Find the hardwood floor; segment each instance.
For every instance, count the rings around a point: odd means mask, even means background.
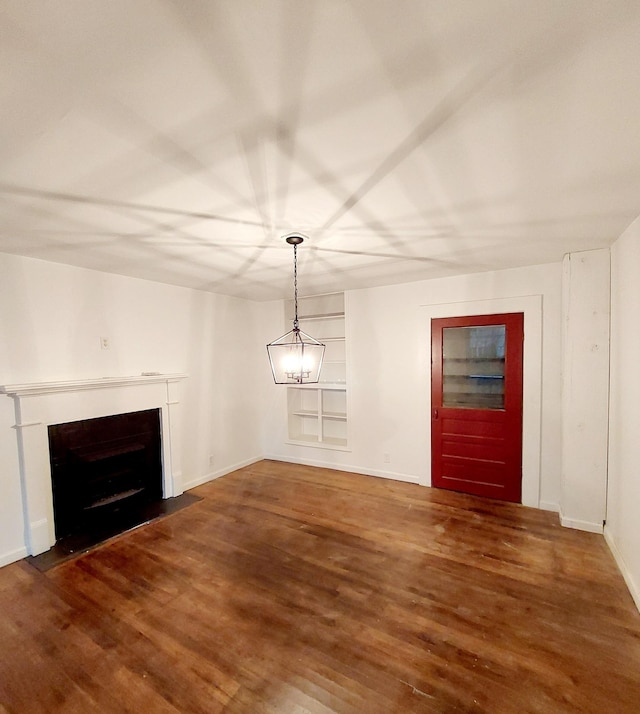
[[[601,536],[560,528],[556,515],[505,503],[336,471],[263,461],[193,490],[203,501],[123,536],[43,574],[24,561],[0,570],[0,712],[81,712],[296,713],[488,712],[492,714],[588,712],[640,713],[640,617]]]

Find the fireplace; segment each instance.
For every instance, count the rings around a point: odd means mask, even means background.
[[[162,499],[162,483],[160,409],[147,410],[48,426],[55,531],[56,541],[69,537],[105,529],[126,531],[128,524],[142,520],[146,507]]]
[[[179,385],[186,375],[146,373],[135,376],[95,378],[81,380],[0,385],[0,392],[14,400],[17,458],[19,463],[25,532],[25,551],[17,555],[37,555],[48,550],[56,543],[59,533],[67,530],[70,521],[65,521],[69,511],[83,510],[85,521],[109,517],[109,511],[121,513],[136,502],[161,493],[163,501],[182,494]],[[95,469],[93,479],[105,486],[113,487],[114,494],[108,495],[105,489],[84,500],[84,496],[66,509],[61,526],[57,524],[54,512],[53,473],[58,465],[52,465],[49,440],[50,427],[83,421],[147,411],[155,411],[159,423],[160,445],[152,447],[156,461],[159,449],[161,469],[160,485],[142,487],[142,481],[127,487],[122,486],[120,471],[128,471],[132,466],[121,466],[127,454],[135,461],[144,461],[138,437],[128,441],[129,434],[116,433],[108,446],[73,447],[71,470],[77,472],[91,463]],[[105,475],[111,468],[114,472],[109,476]]]

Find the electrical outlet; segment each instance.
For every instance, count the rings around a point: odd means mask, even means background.
[[[385,464],[389,464],[390,462],[390,454],[386,452],[384,453],[383,454],[383,461]]]
[[[209,456],[208,462],[209,460],[209,466],[213,466],[214,464],[214,456],[215,455],[211,454]]]
[[[108,337],[101,337],[100,339],[101,349],[105,350],[110,349],[110,342]]]

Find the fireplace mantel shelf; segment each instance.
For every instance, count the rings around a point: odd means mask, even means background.
[[[39,382],[16,384],[0,385],[0,393],[13,397],[36,396],[57,393],[120,387],[157,383],[176,382],[186,378],[188,374],[176,373],[169,374],[155,373],[145,373],[136,376],[114,377],[108,377],[89,379],[48,382]]]

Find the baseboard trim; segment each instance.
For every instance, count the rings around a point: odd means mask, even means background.
[[[560,508],[559,504],[554,502],[540,501],[539,504],[539,509],[558,513],[560,512]]]
[[[53,527],[50,528],[49,518],[43,518],[30,523],[30,542],[27,547],[27,550],[30,555],[37,555],[46,551],[55,543],[55,537]]]
[[[640,586],[634,580],[621,554],[609,529],[605,525],[604,532],[604,538],[624,579],[633,600],[640,613]]]
[[[23,547],[17,549],[0,555],[0,567],[3,567],[12,563],[20,560],[28,556],[27,548],[23,546]]]
[[[562,526],[593,533],[603,534],[604,528],[602,523],[596,523],[575,519],[565,517],[560,510],[560,521]]]
[[[330,469],[364,475],[417,484],[419,483],[418,477],[410,475],[388,471],[368,469],[346,464],[339,464],[313,459],[276,455],[265,455],[265,459],[284,462]]]
[[[266,457],[260,456],[247,459],[232,465],[227,466],[213,472],[205,474],[203,476],[187,481],[183,481],[182,486],[185,491],[192,489],[239,469],[258,462],[264,459]]]

